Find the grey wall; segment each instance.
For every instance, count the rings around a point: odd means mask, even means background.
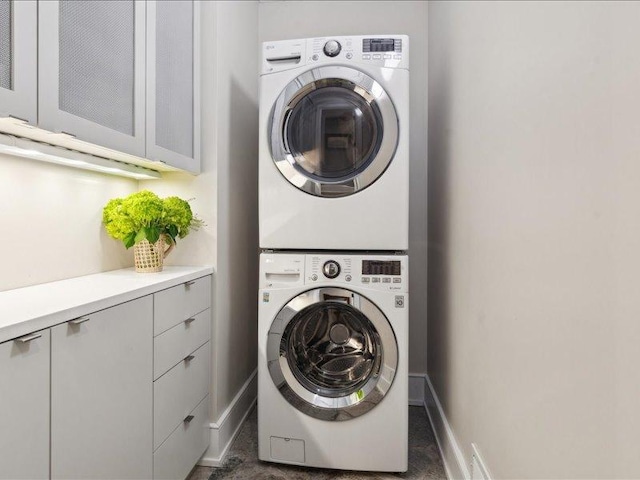
[[[385,34],[408,34],[411,42],[411,108],[410,183],[409,187],[410,207],[409,255],[410,259],[410,371],[415,373],[426,372],[426,316],[427,310],[426,293],[426,253],[427,223],[426,200],[427,166],[426,162],[427,144],[426,140],[427,118],[427,2],[395,1],[277,1],[259,3],[259,40],[263,41],[336,35]]]
[[[638,273],[640,262],[640,54],[640,3],[629,2],[429,2],[429,304],[428,368],[430,377],[467,462],[471,461],[471,443],[476,442],[494,478],[637,478],[640,473],[639,443],[640,339]]]

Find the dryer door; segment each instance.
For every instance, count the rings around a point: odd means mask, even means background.
[[[278,169],[290,183],[304,192],[321,197],[340,197],[353,194],[369,186],[381,176],[392,160],[398,143],[398,118],[392,101],[381,85],[368,75],[354,68],[335,66],[324,66],[305,72],[289,83],[277,99],[271,113],[269,134],[272,157]]]
[[[319,288],[298,295],[282,308],[272,324],[268,335],[267,348],[268,367],[272,380],[286,400],[298,410],[312,417],[329,421],[344,421],[360,416],[372,409],[383,399],[391,386],[397,369],[398,355],[396,339],[390,324],[382,311],[367,298],[347,289],[335,288]]]

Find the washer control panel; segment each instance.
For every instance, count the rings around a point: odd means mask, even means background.
[[[305,65],[310,66],[326,64],[352,64],[357,63],[365,65],[409,69],[409,39],[407,35],[367,35],[365,36],[345,36],[323,37],[266,42],[262,43],[262,74],[269,73],[300,67]]]
[[[379,290],[404,292],[408,292],[408,257],[404,255],[354,254],[328,253],[308,254],[264,252],[260,256],[260,288],[287,288],[304,285],[311,287],[315,285],[333,285],[345,287],[350,285]]]
[[[305,284],[336,283],[359,285],[369,288],[396,291],[408,291],[408,280],[407,257],[402,255],[351,255],[329,254],[307,254],[305,262]]]
[[[307,40],[307,56],[308,63],[322,63],[323,61],[342,60],[349,63],[354,62],[401,68],[408,68],[408,37],[403,35],[396,36],[361,36],[339,37],[324,37]]]

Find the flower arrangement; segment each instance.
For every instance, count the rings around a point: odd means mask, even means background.
[[[178,197],[173,196],[162,199],[148,189],[132,194],[124,198],[116,198],[109,201],[103,209],[103,223],[109,235],[114,238],[122,241],[127,249],[132,246],[143,247],[157,255],[161,254],[159,270],[144,270],[147,271],[160,271],[162,267],[162,260],[176,244],[178,238],[184,238],[192,229],[196,230],[205,224],[193,214],[188,202]],[[170,247],[166,251],[162,244],[166,244]],[[138,261],[136,257],[136,268],[138,268]]]

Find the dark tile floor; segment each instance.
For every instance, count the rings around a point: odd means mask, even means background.
[[[247,479],[266,480],[320,480],[337,479],[344,480],[377,479],[444,479],[446,476],[436,442],[427,417],[423,407],[409,407],[409,468],[406,473],[398,474],[344,471],[309,468],[258,461],[257,413],[256,408],[249,416],[231,447],[223,465],[217,468],[196,467],[187,480],[243,480]]]

